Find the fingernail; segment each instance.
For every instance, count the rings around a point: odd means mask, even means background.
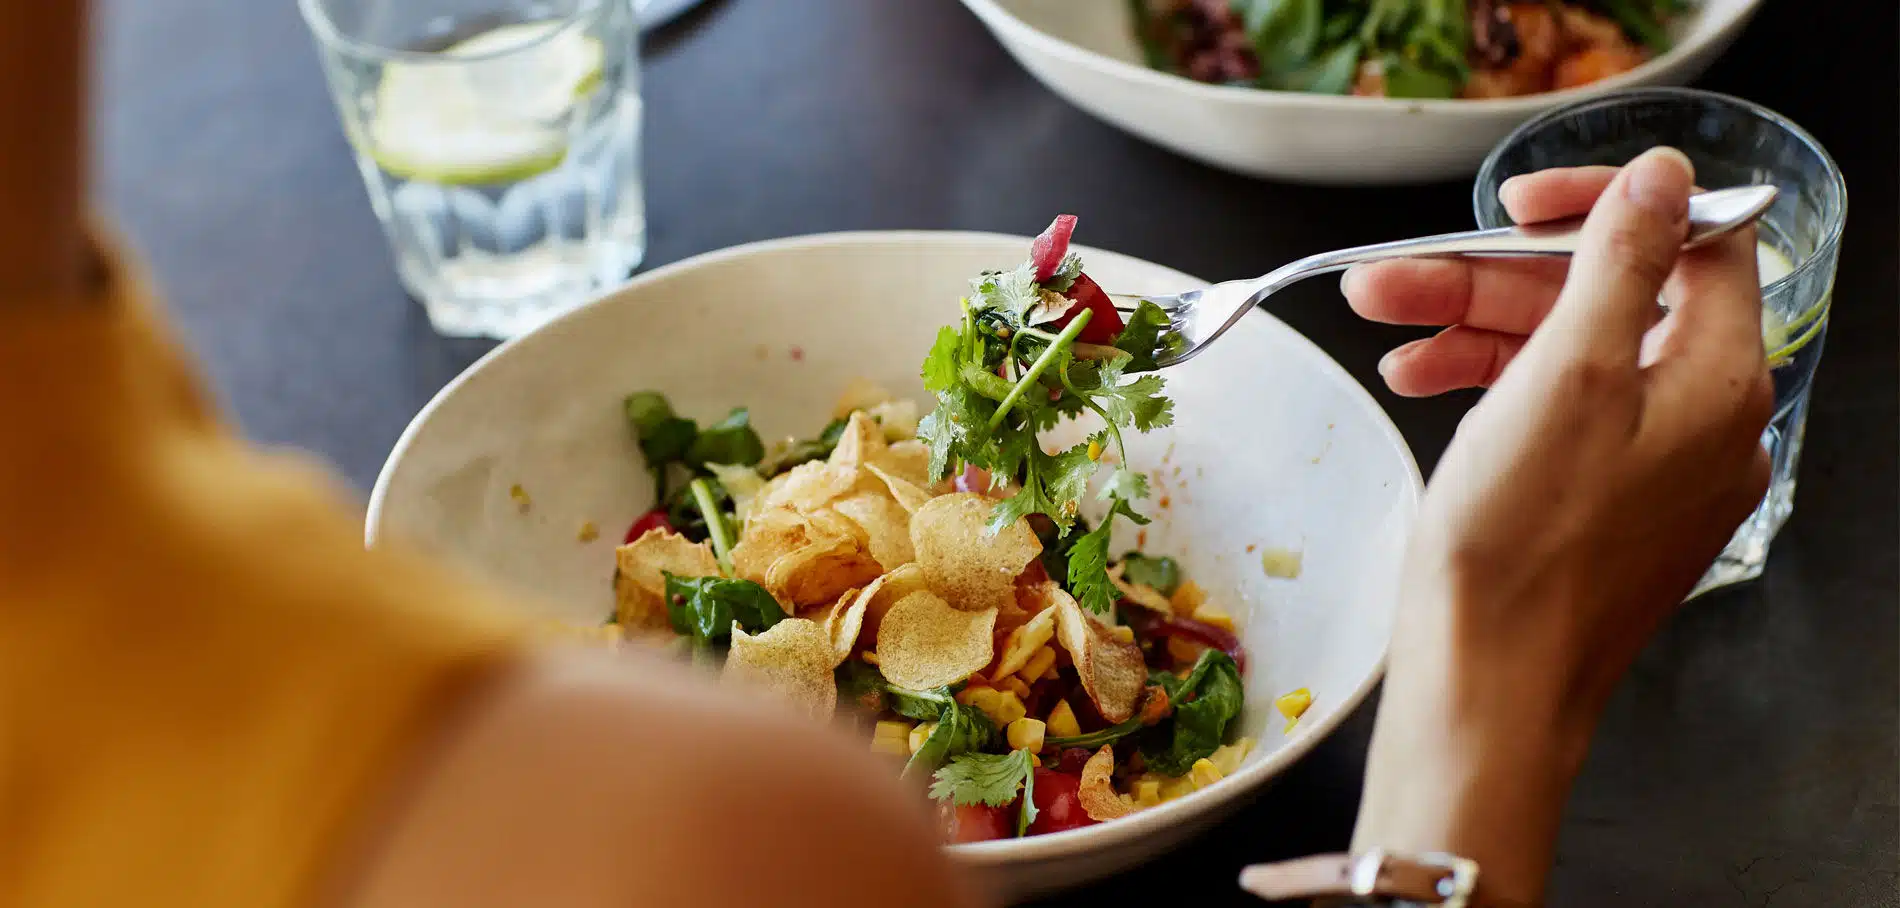
[[[1389,380],[1393,372],[1397,367],[1403,348],[1396,348],[1383,356],[1377,366],[1377,370],[1382,379]]]
[[[1341,275],[1339,288],[1342,296],[1350,296],[1357,281],[1360,270],[1360,266],[1352,266],[1345,270]]]
[[[1496,194],[1499,202],[1504,203],[1511,192],[1513,186],[1522,182],[1524,175],[1516,175],[1508,178],[1501,183],[1498,188]]]
[[[1624,192],[1626,198],[1650,212],[1674,218],[1686,217],[1687,199],[1694,182],[1694,167],[1685,154],[1674,148],[1663,146],[1645,152],[1627,165]]]

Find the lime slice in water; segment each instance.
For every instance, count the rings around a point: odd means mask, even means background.
[[[566,153],[569,134],[567,117],[578,100],[593,90],[603,76],[603,47],[598,40],[556,20],[500,26],[450,47],[435,61],[386,63],[376,91],[375,108],[367,128],[364,152],[384,170],[397,177],[443,184],[494,184],[521,180],[558,167]],[[495,54],[493,58],[462,61],[455,57],[482,57]]]

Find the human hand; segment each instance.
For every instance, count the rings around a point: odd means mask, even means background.
[[[1494,891],[1531,903],[1541,894],[1562,802],[1604,702],[1656,627],[1688,592],[1765,490],[1770,466],[1759,442],[1773,399],[1760,332],[1761,310],[1752,230],[1681,253],[1693,169],[1679,152],[1656,149],[1623,168],[1548,171],[1508,182],[1500,194],[1517,220],[1541,220],[1589,211],[1582,248],[1570,263],[1508,261],[1390,262],[1358,269],[1343,282],[1355,310],[1381,320],[1453,325],[1435,338],[1395,350],[1381,370],[1399,393],[1424,394],[1480,384],[1492,389],[1468,416],[1431,478],[1411,544],[1358,833],[1361,846],[1453,851],[1480,859]],[[1658,291],[1672,308],[1659,319]]]

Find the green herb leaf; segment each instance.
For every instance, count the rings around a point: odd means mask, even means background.
[[[998,313],[1011,329],[1019,329],[1039,323],[1030,320],[1047,304],[1034,278],[1034,265],[1026,261],[1022,266],[1008,271],[988,272],[973,282],[973,291],[970,300],[972,311],[979,314],[990,312]]]
[[[1138,714],[1118,724],[1078,736],[1045,738],[1045,747],[1065,749],[1070,748],[1098,749],[1103,745],[1113,743],[1144,728],[1142,717]]]
[[[684,460],[698,433],[693,421],[678,417],[666,398],[658,392],[644,391],[631,394],[624,400],[623,409],[649,467],[657,472],[673,462]]]
[[[1153,588],[1165,596],[1173,596],[1183,580],[1181,570],[1177,562],[1169,557],[1151,557],[1138,552],[1132,552],[1123,557],[1124,579],[1132,583],[1142,584]]]
[[[745,580],[716,577],[684,578],[663,572],[668,616],[674,631],[701,644],[724,644],[729,642],[734,621],[749,633],[761,633],[787,616],[774,597],[758,584]]]
[[[1078,538],[1068,552],[1068,590],[1082,606],[1097,614],[1109,614],[1120,595],[1107,573],[1108,553],[1112,520],[1104,520],[1099,526]]]
[[[1058,293],[1066,293],[1072,289],[1075,282],[1082,274],[1082,261],[1078,254],[1072,251],[1067,253],[1059,264],[1055,273],[1041,283],[1041,288]]]
[[[748,409],[741,407],[732,410],[724,420],[701,431],[688,450],[686,460],[696,467],[709,463],[757,465],[764,456],[764,446],[757,432],[750,427]]]
[[[1119,426],[1132,426],[1138,431],[1144,433],[1173,424],[1172,401],[1162,396],[1163,380],[1157,375],[1145,375],[1130,383],[1105,387],[1098,393],[1090,395],[1091,399],[1105,411],[1109,420]]]
[[[1132,313],[1112,345],[1132,358],[1121,370],[1130,374],[1158,370],[1158,358],[1182,343],[1182,338],[1171,330],[1171,322],[1168,314],[1152,301],[1143,300]]]
[[[1344,95],[1351,93],[1356,81],[1363,48],[1358,40],[1348,40],[1335,46],[1303,66],[1275,74],[1270,78],[1263,76],[1262,86],[1279,90],[1325,94]]]
[[[935,773],[928,795],[935,800],[949,800],[960,806],[985,805],[1003,807],[1017,800],[1026,779],[1034,769],[1028,750],[1018,749],[1005,754],[968,753],[957,756]]]
[[[996,737],[997,731],[982,710],[963,706],[952,699],[944,708],[937,725],[906,764],[902,774],[903,778],[913,778],[932,773],[947,761],[959,755],[982,750],[990,745]]]
[[[1455,75],[1433,71],[1397,53],[1387,53],[1383,59],[1386,96],[1393,98],[1453,98],[1458,95],[1462,80]]]
[[[1242,709],[1244,695],[1237,667],[1225,653],[1212,649],[1205,651],[1187,676],[1172,683],[1161,677],[1172,678],[1170,674],[1162,673],[1153,680],[1168,688],[1173,711],[1172,719],[1156,728],[1157,734],[1143,743],[1142,755],[1149,768],[1164,775],[1177,777],[1186,774],[1195,762],[1212,754],[1223,742],[1229,725]]]
[[[848,702],[859,701],[869,695],[876,694],[879,710],[889,709],[904,717],[920,721],[939,721],[947,709],[954,705],[954,690],[947,686],[921,691],[898,687],[889,683],[875,666],[856,660],[848,660],[837,672],[840,698]]]
[[[954,327],[946,326],[940,329],[922,367],[921,374],[926,390],[934,395],[957,384],[959,369],[958,353],[963,347],[962,338]]]

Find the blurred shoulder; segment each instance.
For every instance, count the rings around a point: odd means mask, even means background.
[[[566,652],[537,656],[483,697],[453,733],[419,761],[360,852],[341,904],[362,908],[420,904],[590,906],[659,904],[685,906],[889,904],[961,906],[973,904],[970,887],[937,847],[923,804],[865,749],[762,702],[730,693],[680,668],[639,654],[613,660]]]

